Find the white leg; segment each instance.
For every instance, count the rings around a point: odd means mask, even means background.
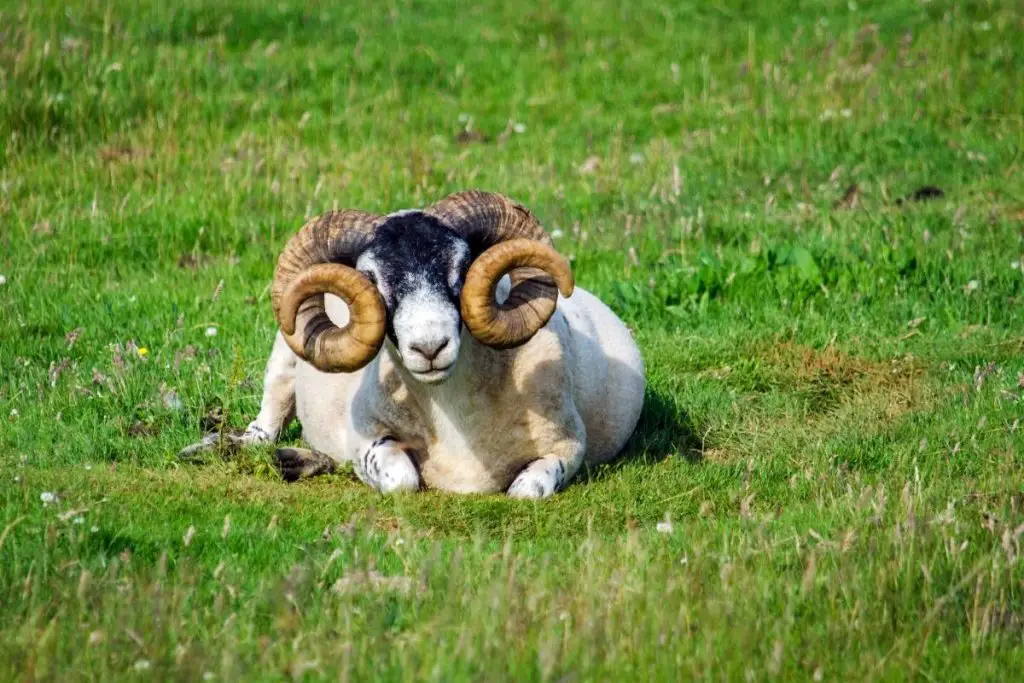
[[[420,478],[417,470],[403,444],[391,437],[383,437],[361,447],[359,454],[354,463],[354,468],[358,477],[365,483],[385,494],[404,491],[414,491],[420,489]]]
[[[546,456],[530,463],[514,479],[507,492],[510,497],[522,499],[541,499],[546,498],[563,489],[577,472],[583,462],[584,448],[579,444],[571,443],[566,445],[563,454]]]
[[[269,442],[275,440],[294,415],[295,405],[294,381],[297,357],[284,340],[282,334],[278,332],[265,370],[263,393],[260,411],[256,419],[251,422],[241,437],[247,443]]]

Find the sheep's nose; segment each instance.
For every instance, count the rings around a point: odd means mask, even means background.
[[[432,361],[446,348],[450,341],[450,338],[446,337],[439,340],[422,341],[414,343],[410,343],[410,349],[416,352],[428,361]]]

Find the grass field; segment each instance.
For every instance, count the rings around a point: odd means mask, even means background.
[[[0,680],[680,680],[1019,679],[1024,676],[1024,126],[1024,10],[1016,2],[688,2],[578,0],[207,3],[115,2],[0,2]],[[382,212],[422,205],[469,186],[502,191],[531,206],[572,259],[578,283],[602,297],[635,329],[650,371],[646,413],[624,458],[580,477],[566,492],[540,504],[432,493],[381,498],[346,472],[292,486],[278,479],[266,448],[194,465],[176,461],[176,451],[216,425],[241,428],[257,413],[262,369],[275,331],[267,291],[277,252],[306,217],[337,206]]]

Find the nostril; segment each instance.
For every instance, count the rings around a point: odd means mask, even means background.
[[[433,360],[446,348],[450,341],[449,337],[436,341],[411,343],[409,348],[422,356],[427,360]]]

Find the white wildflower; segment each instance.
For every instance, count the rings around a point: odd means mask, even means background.
[[[147,671],[151,668],[151,664],[149,660],[142,659],[135,662],[133,666],[134,670],[140,672]]]
[[[664,519],[656,524],[656,528],[657,532],[664,534],[671,534],[674,529],[669,513],[666,513]]]
[[[213,326],[208,326],[205,331],[205,335],[208,337],[213,337],[217,335],[218,331],[217,327]]]
[[[59,499],[55,493],[47,491],[45,491],[40,494],[40,499],[43,503],[45,505],[55,504]]]
[[[601,164],[601,158],[595,155],[591,155],[585,159],[583,163],[577,169],[580,174],[585,175],[594,174]]]

